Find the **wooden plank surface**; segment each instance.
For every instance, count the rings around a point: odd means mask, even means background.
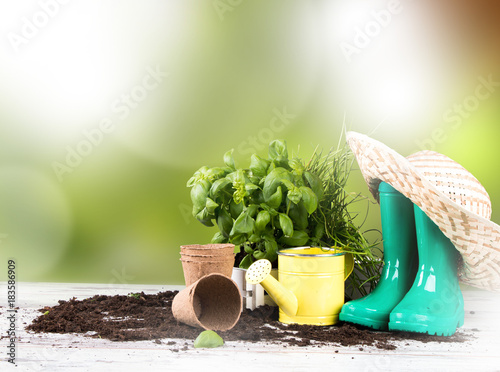
[[[462,343],[446,343],[409,341],[398,343],[396,350],[390,351],[364,346],[362,351],[359,347],[325,346],[294,347],[263,343],[227,342],[223,347],[215,349],[194,349],[192,340],[162,340],[161,345],[151,341],[129,342],[114,342],[102,339],[94,339],[80,335],[38,334],[25,332],[23,328],[39,315],[36,309],[57,304],[57,300],[67,300],[73,297],[83,299],[97,294],[110,295],[144,291],[148,293],[184,288],[179,286],[102,284],[23,283],[18,283],[18,318],[17,367],[12,367],[6,360],[6,339],[2,339],[0,353],[0,370],[31,371],[176,371],[190,370],[211,371],[257,371],[261,370],[296,371],[326,370],[345,371],[476,371],[500,371],[500,294],[470,289],[464,289],[466,318],[464,326],[458,332],[470,335],[469,341]],[[8,327],[6,303],[1,303],[0,314],[0,331],[3,336]],[[0,290],[6,293],[6,283],[1,283]],[[176,345],[167,345],[167,341],[174,341]]]

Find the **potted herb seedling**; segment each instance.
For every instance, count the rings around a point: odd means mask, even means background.
[[[278,249],[282,247],[298,246],[306,244],[310,239],[307,230],[310,215],[317,209],[319,201],[324,194],[320,178],[305,170],[301,161],[296,158],[289,160],[286,142],[275,139],[269,146],[269,159],[263,159],[256,154],[252,154],[249,169],[236,168],[231,150],[224,155],[224,167],[201,167],[188,182],[187,186],[191,188],[191,197],[193,204],[193,215],[206,226],[218,226],[219,230],[212,239],[212,243],[231,243],[241,247],[241,258],[238,263],[238,267],[246,269],[256,260],[264,258],[276,264]]]
[[[268,158],[264,159],[256,154],[252,154],[248,168],[236,168],[232,149],[224,154],[224,166],[210,168],[204,165],[189,179],[187,186],[191,188],[191,198],[193,205],[193,216],[206,226],[217,226],[219,230],[212,239],[212,243],[231,243],[240,247],[236,262],[238,268],[246,269],[256,260],[264,258],[270,260],[276,268],[278,249],[308,245],[323,246],[339,246],[358,255],[373,258],[368,245],[358,228],[355,227],[347,210],[349,203],[356,199],[347,194],[344,188],[348,174],[349,155],[347,149],[332,151],[324,157],[316,152],[307,164],[297,157],[289,159],[286,142],[282,140],[274,140],[269,144]],[[376,278],[369,271],[366,276],[371,280]]]

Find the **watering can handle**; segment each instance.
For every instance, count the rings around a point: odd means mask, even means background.
[[[349,253],[345,253],[344,258],[345,256],[344,269],[344,281],[347,279],[352,272],[354,267],[354,260],[353,255]]]

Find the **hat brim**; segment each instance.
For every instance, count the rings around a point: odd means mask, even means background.
[[[458,268],[460,281],[473,286],[493,291],[500,291],[500,226],[472,212],[457,204],[444,195],[416,168],[405,158],[387,146],[365,135],[349,131],[346,136],[349,145],[356,158],[364,178],[375,199],[379,202],[378,187],[382,181],[388,183],[418,206],[440,229],[450,240],[461,254],[463,261]]]

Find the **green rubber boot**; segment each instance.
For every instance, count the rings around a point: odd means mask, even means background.
[[[363,298],[347,302],[342,308],[339,320],[354,323],[380,330],[388,330],[389,316],[394,307],[401,301],[410,288],[414,281],[418,266],[416,232],[414,218],[413,203],[388,184],[383,182],[379,187],[382,232],[384,241],[384,265],[380,280],[376,288],[369,294]]]
[[[458,284],[457,269],[457,262],[459,254],[451,242],[429,218],[415,205],[415,218],[418,242],[419,268],[416,279],[412,287],[404,298],[394,309],[390,315],[389,329],[447,336],[453,335],[458,327],[462,326],[464,321],[464,305],[462,293]]]

